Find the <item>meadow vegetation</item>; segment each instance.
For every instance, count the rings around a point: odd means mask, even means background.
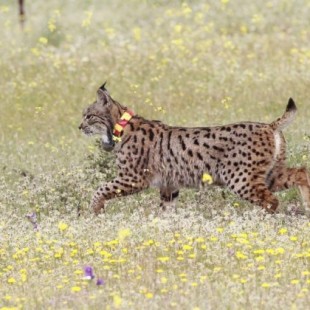
[[[310,3],[306,0],[243,1],[239,0],[199,1],[119,1],[58,1],[26,1],[26,22],[23,30],[19,27],[16,1],[0,0],[0,234],[0,309],[305,309],[310,303],[310,225],[308,216],[288,215],[290,209],[301,208],[298,193],[294,190],[280,193],[281,207],[278,215],[264,215],[260,209],[241,200],[227,191],[216,188],[182,191],[177,208],[165,211],[160,211],[158,190],[149,190],[137,195],[110,201],[105,214],[96,217],[87,209],[92,193],[103,181],[112,179],[115,174],[113,153],[103,153],[95,140],[86,138],[78,130],[83,108],[94,101],[97,88],[106,80],[111,96],[147,118],[158,119],[173,125],[206,126],[246,120],[270,122],[283,113],[289,97],[293,97],[298,107],[297,119],[284,131],[288,144],[288,162],[292,165],[310,167],[309,93],[310,79]]]

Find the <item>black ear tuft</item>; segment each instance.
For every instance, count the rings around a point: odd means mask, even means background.
[[[104,105],[109,103],[110,96],[109,93],[105,87],[106,83],[106,81],[97,91],[97,100],[103,104]]]
[[[103,85],[98,89],[101,89],[103,91],[107,91],[107,88],[106,90],[105,86],[107,82],[106,80]]]

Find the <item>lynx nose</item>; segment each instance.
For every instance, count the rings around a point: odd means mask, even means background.
[[[81,123],[78,128],[80,131],[83,127],[82,123]]]

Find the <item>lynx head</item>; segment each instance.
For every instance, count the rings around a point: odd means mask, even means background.
[[[103,149],[107,151],[111,151],[114,147],[113,134],[113,129],[115,121],[113,115],[113,107],[115,103],[109,94],[105,87],[106,82],[97,90],[97,100],[86,108],[83,113],[83,118],[82,122],[78,128],[83,131],[83,133],[89,136],[94,135],[100,135]]]

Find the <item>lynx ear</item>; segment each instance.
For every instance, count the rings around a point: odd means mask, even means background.
[[[110,96],[107,90],[104,88],[105,84],[104,84],[98,89],[97,94],[97,102],[99,102],[104,105],[108,104],[110,100]]]
[[[107,83],[107,81],[103,82],[105,83],[98,89],[104,90],[102,91],[107,91],[107,88],[106,90],[105,86]]]

